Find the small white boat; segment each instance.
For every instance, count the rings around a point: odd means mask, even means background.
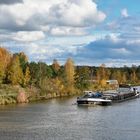
[[[100,93],[91,91],[85,91],[83,96],[82,97],[78,97],[77,100],[77,104],[80,105],[89,105],[93,104],[106,105],[110,105],[112,102],[113,101],[109,99],[105,99],[101,98],[104,96]]]

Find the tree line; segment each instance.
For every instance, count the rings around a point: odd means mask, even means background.
[[[0,47],[0,84],[20,85],[20,86],[25,88],[33,86],[38,88],[41,90],[41,94],[54,93],[61,95],[65,94],[66,93],[70,95],[71,94],[83,91],[83,90],[87,90],[92,89],[92,90],[109,88],[109,85],[107,85],[106,80],[118,80],[119,83],[131,84],[135,84],[135,85],[140,83],[140,66],[136,66],[132,65],[132,67],[128,67],[126,66],[118,68],[113,67],[113,68],[106,67],[103,63],[100,67],[90,66],[74,66],[74,61],[70,58],[67,59],[64,65],[60,65],[58,61],[54,58],[52,65],[47,65],[46,63],[42,62],[30,62],[29,63],[28,58],[24,52],[21,52],[13,54],[3,47]]]

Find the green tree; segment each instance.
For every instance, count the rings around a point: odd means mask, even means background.
[[[41,62],[35,63],[36,62],[31,62],[29,65],[30,72],[31,78],[31,83],[37,85],[37,86],[41,86],[43,78],[44,79],[45,78],[46,79],[47,78],[51,78],[53,74],[53,72],[52,68],[45,63]]]
[[[56,59],[53,60],[52,68],[54,72],[54,75],[57,76],[58,76],[58,73],[60,69],[60,65]]]
[[[37,83],[39,79],[39,67],[37,63],[33,62],[31,62],[30,64],[29,62],[29,67],[31,79],[31,84],[36,85],[37,85]]]
[[[81,67],[77,67],[75,77],[76,88],[81,89],[79,90],[84,90],[89,88],[90,84],[90,80],[89,82],[90,78],[90,72],[89,67],[85,66]]]
[[[19,58],[20,65],[22,69],[23,73],[25,73],[27,64],[28,62],[28,58],[25,54],[24,52],[19,52],[21,53],[16,53],[12,55],[14,56],[18,56]]]

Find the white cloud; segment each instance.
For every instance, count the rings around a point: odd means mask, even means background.
[[[0,5],[0,40],[4,45],[4,43],[14,52],[24,51],[29,56],[30,60],[43,60],[47,63],[55,58],[59,58],[63,63],[68,57],[72,57],[76,63],[80,62],[84,64],[106,63],[112,65],[116,63],[121,64],[128,62],[126,61],[133,62],[139,62],[140,46],[140,42],[139,38],[140,34],[140,22],[139,17],[135,17],[129,16],[128,12],[126,8],[122,9],[121,13],[121,17],[112,21],[108,20],[107,26],[103,25],[97,27],[98,29],[96,30],[96,26],[106,18],[105,14],[99,10],[94,0],[22,0],[10,0],[6,0],[4,4]],[[7,3],[7,1],[11,3]]]
[[[120,40],[119,36],[118,38],[119,35],[114,33],[112,33],[104,37],[106,38],[106,39],[111,41],[115,43],[119,42]]]
[[[125,48],[115,48],[117,49],[112,49],[112,51],[113,51],[119,55],[131,55],[131,52],[129,51]]]
[[[75,35],[80,36],[87,34],[85,30],[81,28],[77,28],[67,27],[55,27],[51,29],[50,32],[51,35],[60,36],[60,35],[62,36],[69,35],[67,36],[71,35]]]
[[[95,3],[90,0],[63,0],[63,3],[59,3],[51,6],[50,9],[48,16],[49,20],[49,22],[53,23],[55,22],[61,25],[78,27],[85,26],[91,26],[95,25],[100,22],[104,20],[106,16],[105,15],[104,13],[97,10],[97,7]]]
[[[121,10],[121,13],[122,17],[127,18],[129,16],[128,12],[126,8],[125,8]]]
[[[135,45],[140,45],[140,39],[136,40],[138,39],[133,39],[135,40],[127,40],[127,42],[125,42],[129,45],[132,45],[130,44]]]
[[[12,35],[13,37],[12,36],[13,40],[14,40],[22,42],[28,42],[37,41],[45,38],[45,34],[41,31],[30,31],[32,32],[24,31],[20,31],[16,33],[15,33]]]
[[[0,17],[6,15],[5,19],[4,20],[7,25],[8,20],[9,21],[8,17],[12,18],[11,19],[11,22],[13,22],[18,25],[21,26],[25,25],[27,21],[34,13],[33,8],[28,6],[29,5],[27,5],[23,3],[19,3],[21,4],[9,5],[4,5],[0,6]],[[0,23],[1,25],[1,20]],[[10,24],[9,25],[10,27]]]
[[[51,61],[55,58],[60,56],[60,57],[65,54],[67,48],[52,46],[51,46],[47,44],[42,44],[31,43],[27,44],[25,49],[26,55],[27,53],[30,57],[30,60],[37,61],[43,61],[47,62]]]
[[[82,46],[91,42],[92,41],[96,40],[98,37],[97,35],[97,37],[92,35],[89,35],[85,36],[71,36],[69,37],[65,36],[57,37],[53,37],[49,38],[49,40],[47,42],[48,45],[51,46],[56,46],[58,45],[61,46],[59,45],[67,47],[68,46]]]
[[[11,27],[12,31],[13,30],[18,29],[19,30],[23,28],[28,29],[34,27],[38,30],[42,29],[42,27],[47,27],[47,29],[50,28],[54,31],[61,34],[71,34],[70,31],[64,31],[64,29],[60,26],[65,26],[71,28],[76,27],[74,28],[85,27],[89,27],[94,26],[101,22],[105,19],[106,15],[102,12],[97,9],[97,5],[91,0],[50,0],[52,1],[46,0],[40,0],[42,1],[34,0],[24,0],[23,3],[19,3],[12,5],[0,5],[0,27],[1,27],[6,29]],[[75,35],[79,35],[76,30]],[[16,27],[13,29],[13,25],[14,26]],[[57,32],[56,30],[57,27]]]

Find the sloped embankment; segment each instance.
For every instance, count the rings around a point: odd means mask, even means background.
[[[19,86],[6,85],[2,84],[4,85],[0,85],[0,105],[10,104],[17,103],[18,100],[17,99],[18,96],[21,91],[24,91],[22,90],[24,89]]]

